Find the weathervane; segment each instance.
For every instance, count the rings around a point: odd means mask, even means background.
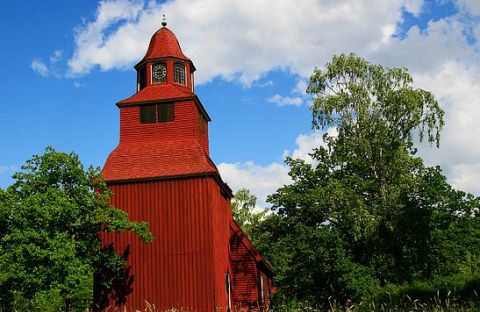
[[[166,19],[165,14],[163,14],[163,18],[161,24],[164,28],[165,27],[167,26],[167,22]]]

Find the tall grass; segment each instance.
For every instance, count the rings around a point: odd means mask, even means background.
[[[413,299],[408,296],[399,303],[395,304],[393,302],[377,304],[373,302],[367,302],[340,304],[334,300],[330,300],[328,307],[322,309],[313,307],[307,303],[298,303],[293,307],[290,305],[280,305],[269,311],[272,312],[299,312],[303,311],[314,312],[411,312],[415,311],[424,312],[469,312],[480,311],[480,297],[477,296],[477,300],[471,300],[467,302],[460,302],[454,298],[447,297],[443,299],[438,295],[428,300],[424,301],[417,299]]]
[[[373,302],[365,302],[341,304],[334,300],[330,300],[328,306],[324,308],[319,308],[307,303],[282,304],[264,312],[475,312],[480,311],[480,296],[477,295],[474,299],[467,302],[461,302],[449,296],[442,298],[438,295],[424,302],[418,299],[413,299],[408,296],[399,303],[386,303],[376,304]],[[197,312],[196,310],[192,310],[180,308],[175,308],[164,310],[160,310],[153,304],[146,301],[144,308],[140,310],[136,309],[116,308],[112,306],[108,307],[104,312]],[[11,312],[19,312],[42,311],[42,307],[37,307],[33,310],[15,309]],[[53,310],[46,306],[44,311],[56,311],[60,312],[63,310]],[[248,312],[246,309],[238,310],[232,309],[232,312]],[[227,312],[225,308],[216,310],[215,312]],[[0,312],[8,312],[6,311],[0,307]]]

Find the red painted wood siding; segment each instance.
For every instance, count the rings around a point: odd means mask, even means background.
[[[242,239],[233,229],[231,232],[231,262],[233,274],[232,283],[233,281],[233,299],[235,311],[257,311],[266,309],[270,307],[272,288],[272,276],[263,271],[248,247],[244,244]],[[262,296],[260,278],[263,279],[263,299]]]
[[[229,251],[230,231],[229,223],[231,216],[231,208],[229,199],[223,196],[215,181],[211,180],[211,189],[213,190],[211,198],[212,211],[213,249],[214,256],[213,263],[215,268],[214,272],[216,305],[220,307],[227,307],[228,303],[228,291],[227,293],[225,274],[231,274]]]
[[[216,181],[210,177],[175,179],[159,181],[118,184],[110,184],[109,188],[114,192],[111,201],[113,205],[128,212],[130,218],[137,221],[144,220],[148,221],[155,240],[150,244],[142,244],[134,235],[127,233],[105,235],[104,244],[114,241],[117,251],[122,251],[128,246],[132,247],[129,262],[134,276],[133,291],[128,297],[126,305],[128,309],[142,309],[145,300],[156,305],[159,310],[171,308],[185,308],[194,311],[213,311],[214,307],[225,308],[227,302],[223,274],[229,271],[228,256],[223,254],[228,250],[228,223],[222,220],[227,212],[226,200],[220,195],[220,189]]]
[[[238,310],[254,308],[259,307],[258,294],[258,272],[256,262],[247,249],[242,243],[240,237],[232,233],[231,246],[233,278],[232,280],[233,284],[233,300],[235,304],[235,308]]]
[[[171,122],[146,124],[139,123],[140,106],[121,106],[120,111],[120,142],[116,149],[109,155],[102,172],[107,181],[154,178],[211,172],[218,171],[209,157],[208,145],[208,124],[206,120],[202,131],[198,125],[200,113],[196,103],[192,100],[175,102],[175,120]]]
[[[272,277],[270,277],[264,272],[260,270],[260,275],[263,280],[263,308],[267,308],[271,306],[273,283]]]
[[[179,144],[190,139],[196,139],[200,144],[208,156],[208,122],[205,123],[204,131],[200,131],[198,124],[199,115],[200,113],[193,99],[188,101],[174,101],[175,109],[174,107],[175,120],[171,122],[144,124],[140,124],[139,111],[141,106],[128,106],[120,108],[120,144],[134,142],[156,141],[164,143],[171,141],[179,141]]]

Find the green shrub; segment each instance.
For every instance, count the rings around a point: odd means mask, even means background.
[[[427,302],[436,301],[440,303],[445,303],[453,299],[458,302],[467,302],[479,299],[480,289],[480,274],[470,274],[462,273],[451,276],[441,277],[427,281],[415,281],[411,283],[402,285],[388,285],[379,291],[374,301],[380,304],[384,303],[393,304],[401,304],[399,303],[418,300],[422,302]]]

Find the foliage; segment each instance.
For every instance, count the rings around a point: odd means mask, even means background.
[[[372,64],[352,54],[335,56],[325,69],[315,69],[307,91],[313,95],[312,115],[314,128],[325,131],[327,127],[336,127],[337,136],[324,134],[325,146],[319,147],[312,152],[313,165],[300,160],[286,158],[293,184],[282,187],[269,197],[273,213],[251,231],[259,233],[257,246],[270,261],[276,270],[280,293],[278,297],[287,300],[309,301],[319,306],[326,305],[331,294],[338,303],[350,299],[357,301],[372,298],[386,285],[410,283],[416,281],[427,281],[464,272],[475,273],[480,270],[479,252],[480,234],[479,213],[480,199],[452,188],[438,167],[426,167],[421,159],[415,156],[415,134],[438,147],[444,114],[431,92],[412,87],[412,78],[404,68],[386,68]]]
[[[242,229],[251,239],[255,240],[251,229],[257,226],[265,216],[265,211],[261,210],[259,211],[255,211],[257,199],[255,195],[251,194],[248,189],[242,188],[236,192],[231,202],[232,204],[232,214],[234,219],[239,225]]]
[[[110,193],[98,169],[84,169],[77,155],[57,152],[49,147],[42,156],[36,155],[26,162],[21,171],[14,174],[15,183],[6,190],[0,190],[0,306],[6,309],[66,311],[84,311],[92,302],[95,270],[100,264],[116,272],[124,265],[124,259],[108,248],[102,248],[99,233],[114,231],[131,231],[137,234],[144,242],[153,240],[146,222],[130,222],[126,213],[113,207],[109,203]],[[110,279],[95,281],[105,285],[112,284]],[[47,309],[45,303],[51,308]]]
[[[441,302],[437,297],[433,297],[425,301],[409,299],[407,297],[405,301],[394,304],[385,303],[377,304],[373,302],[362,302],[348,306],[349,305],[339,304],[335,300],[331,300],[328,307],[322,308],[316,308],[307,302],[303,302],[291,304],[283,304],[278,306],[268,311],[271,312],[346,312],[352,312],[356,311],[361,312],[411,312],[415,311],[422,312],[471,312],[478,311],[478,303],[474,300],[463,303],[456,302],[456,298],[447,299],[445,302]]]
[[[426,302],[434,298],[438,302],[444,304],[449,300],[455,299],[456,302],[467,302],[477,300],[480,293],[480,273],[471,274],[459,273],[454,275],[445,277],[441,276],[428,281],[414,281],[410,283],[402,285],[388,285],[380,290],[374,299],[377,303],[400,304],[411,299]]]

